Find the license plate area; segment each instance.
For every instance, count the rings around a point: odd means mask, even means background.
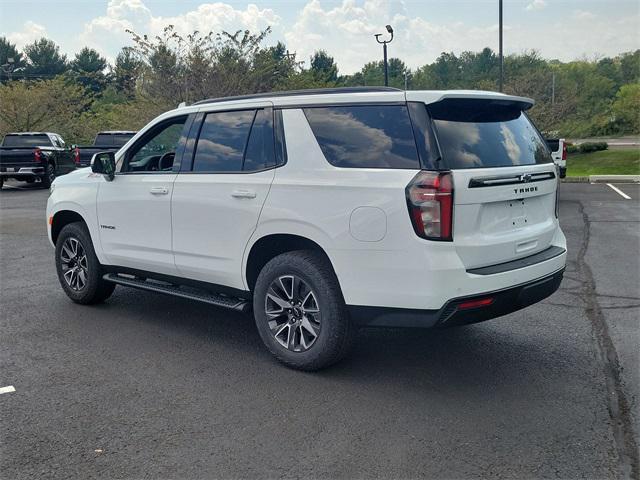
[[[526,226],[528,222],[525,201],[524,199],[508,201],[508,207],[509,214],[511,221],[513,227],[520,228]]]

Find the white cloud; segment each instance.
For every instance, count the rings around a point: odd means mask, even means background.
[[[247,29],[254,31],[262,30],[268,26],[277,25],[280,19],[272,9],[261,9],[251,3],[244,10],[235,9],[231,5],[219,2],[201,4],[195,9],[176,16],[155,16],[142,0],[110,0],[105,15],[97,17],[87,23],[78,38],[80,44],[93,47],[112,61],[114,54],[123,46],[131,44],[131,35],[125,30],[131,30],[141,35],[146,34],[150,36],[160,35],[166,26],[173,25],[179,34],[186,35],[196,30],[205,33],[212,31]]]
[[[596,18],[596,15],[588,11],[580,10],[578,10],[574,12],[573,16],[575,19],[582,20],[591,20]]]
[[[459,53],[466,49],[479,49],[497,44],[497,25],[477,26],[473,27],[462,22],[455,22],[447,24],[440,22],[431,22],[423,18],[410,15],[403,2],[396,0],[366,0],[360,3],[353,0],[345,0],[338,6],[325,9],[319,0],[310,0],[299,13],[294,25],[284,34],[288,48],[298,54],[298,59],[307,60],[317,49],[325,49],[336,61],[341,73],[352,73],[360,69],[365,62],[382,59],[382,47],[375,41],[374,34],[382,33],[384,38],[389,38],[384,27],[388,23],[394,27],[395,34],[393,42],[388,45],[389,56],[398,57],[414,68],[434,60],[440,53],[453,51]]]
[[[43,25],[38,24],[32,21],[28,21],[23,24],[22,30],[10,33],[6,35],[7,39],[16,45],[19,50],[23,50],[24,46],[41,38],[47,36],[46,29]]]
[[[526,6],[526,10],[531,11],[536,10],[540,10],[546,7],[547,4],[545,0],[534,0]]]
[[[247,29],[256,31],[272,25],[274,33],[266,39],[267,44],[273,44],[280,39],[285,40],[288,49],[307,62],[316,50],[323,49],[334,57],[342,74],[348,74],[360,70],[365,63],[382,59],[382,48],[374,39],[374,33],[386,34],[385,25],[390,24],[395,28],[395,38],[389,46],[389,56],[400,58],[413,69],[432,62],[443,52],[478,51],[487,46],[496,51],[498,46],[497,19],[489,15],[487,23],[471,20],[443,20],[420,2],[400,0],[342,0],[338,2],[323,0],[308,0],[296,2],[273,2],[274,8],[262,8],[250,3],[245,7],[237,7],[221,2],[207,2],[173,15],[160,15],[160,7],[145,0],[110,0],[103,14],[81,26],[78,34],[60,38],[52,37],[70,57],[86,45],[95,48],[111,62],[122,47],[131,44],[131,35],[124,30],[130,29],[140,34],[157,35],[170,23],[182,35],[198,30],[202,32]],[[613,55],[638,48],[637,17],[613,12],[604,19],[585,10],[568,8],[559,17],[547,8],[541,15],[550,16],[547,22],[531,22],[527,11],[523,8],[506,15],[504,46],[507,54],[536,49],[545,57],[566,61],[586,56]],[[47,33],[44,26],[27,21],[21,30],[7,34],[8,38],[20,47]],[[286,25],[280,16],[287,8],[296,10]],[[546,2],[539,0],[528,0],[521,5],[540,8]]]

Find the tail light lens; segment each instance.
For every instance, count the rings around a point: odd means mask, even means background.
[[[80,152],[78,147],[75,147],[74,150],[73,154],[74,156],[74,160],[76,165],[80,165]]]
[[[562,160],[566,160],[567,158],[567,147],[566,143],[563,142],[562,153]]]
[[[42,159],[42,153],[40,148],[36,148],[34,151],[34,161],[37,163],[41,163]]]
[[[412,224],[417,235],[428,240],[452,241],[453,203],[453,179],[450,172],[442,172],[420,171],[406,188],[407,203]]]

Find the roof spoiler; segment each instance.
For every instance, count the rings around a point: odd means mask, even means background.
[[[488,92],[486,94],[455,92],[443,94],[441,98],[436,103],[444,101],[467,100],[470,102],[477,101],[481,101],[486,104],[492,105],[511,106],[515,107],[520,110],[525,111],[534,106],[535,102],[532,98]]]

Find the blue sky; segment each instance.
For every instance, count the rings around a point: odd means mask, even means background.
[[[86,45],[97,49],[111,61],[123,45],[130,45],[130,36],[124,31],[127,27],[139,33],[155,34],[168,24],[174,24],[180,33],[245,29],[257,30],[270,26],[274,30],[267,42],[285,41],[289,49],[297,53],[299,59],[307,59],[315,50],[323,48],[334,56],[342,73],[353,73],[367,61],[379,58],[381,52],[373,37],[373,33],[384,32],[384,24],[391,23],[397,33],[389,48],[390,55],[400,57],[412,68],[431,62],[443,51],[479,50],[486,46],[497,49],[497,0],[270,0],[205,2],[201,0],[48,0],[0,0],[0,32],[20,47],[42,36],[54,39],[70,57]],[[535,48],[548,58],[558,58],[565,61],[578,58],[595,58],[640,48],[640,2],[636,0],[504,0],[505,42],[506,54]]]

